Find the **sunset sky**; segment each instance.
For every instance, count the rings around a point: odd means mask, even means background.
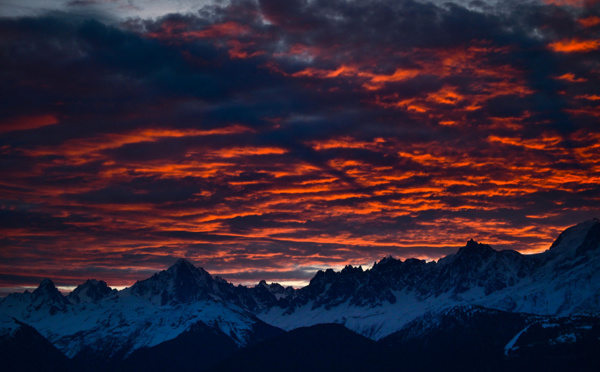
[[[95,277],[117,287],[127,286],[184,258],[234,283],[254,284],[262,279],[299,286],[307,282],[318,269],[371,264],[385,256],[434,260],[455,251],[471,238],[495,247],[529,253],[545,251],[564,228],[600,215],[600,1],[552,0],[507,1],[263,0],[201,1],[131,0],[0,0],[0,295],[33,287],[47,276],[64,290]]]

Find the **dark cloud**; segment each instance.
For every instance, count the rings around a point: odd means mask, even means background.
[[[0,254],[2,258],[0,287],[31,285],[45,275],[67,286],[94,276],[116,285],[128,285],[182,256],[237,283],[266,280],[306,281],[317,268],[369,263],[386,255],[432,259],[451,253],[471,237],[499,248],[535,252],[546,249],[562,228],[597,215],[598,183],[598,85],[599,27],[591,21],[600,16],[599,6],[567,7],[537,3],[504,2],[493,8],[476,1],[468,8],[450,3],[438,4],[413,1],[262,1],[234,0],[225,5],[208,5],[196,13],[108,22],[105,17],[62,15],[0,19],[0,93],[4,99],[0,109]],[[73,2],[73,7],[92,5],[87,2]]]

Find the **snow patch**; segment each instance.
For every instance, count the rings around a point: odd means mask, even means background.
[[[560,336],[551,341],[551,344],[562,343],[575,343],[577,339],[577,337],[575,333],[568,333]]]
[[[514,336],[505,346],[504,348],[504,352],[505,356],[508,356],[509,352],[516,350],[518,348],[514,347],[520,336],[528,330],[531,325],[528,325]]]

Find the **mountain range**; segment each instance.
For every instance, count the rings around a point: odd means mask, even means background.
[[[387,256],[369,268],[347,266],[339,272],[330,269],[318,272],[306,287],[296,289],[262,281],[254,287],[236,286],[182,259],[166,269],[119,292],[100,280],[88,280],[66,296],[60,293],[51,280],[45,279],[34,292],[13,293],[0,301],[0,356],[10,371],[68,370],[87,371],[128,370],[229,371],[252,370],[435,370],[524,370],[543,365],[545,369],[600,370],[600,268],[600,220],[594,219],[566,229],[548,250],[540,254],[524,255],[512,250],[499,251],[471,240],[456,253],[431,262],[415,259],[399,260]]]

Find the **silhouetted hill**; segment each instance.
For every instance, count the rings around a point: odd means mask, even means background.
[[[241,350],[217,367],[214,371],[264,371],[351,371],[359,369],[366,371],[376,363],[378,348],[376,342],[355,333],[338,324],[322,324],[309,327],[299,328],[282,335],[253,346]]]

